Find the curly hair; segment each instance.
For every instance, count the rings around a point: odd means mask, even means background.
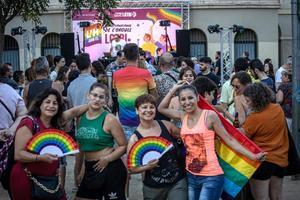
[[[57,96],[56,97],[56,98],[58,105],[58,110],[56,114],[52,118],[50,122],[53,127],[58,129],[61,127],[62,123],[62,115],[64,107],[60,93],[55,89],[50,88],[48,89],[47,89],[38,94],[33,100],[29,108],[28,115],[35,117],[40,117],[41,115],[41,110],[40,108],[44,100],[51,95]]]
[[[268,105],[273,101],[274,94],[273,93],[269,88],[269,87],[261,83],[254,83],[246,86],[244,90],[244,96],[249,98],[250,99],[252,104],[252,108],[255,112],[259,112],[261,111]]]

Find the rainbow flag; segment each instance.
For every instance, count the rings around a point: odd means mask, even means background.
[[[259,166],[261,162],[257,161],[251,160],[232,149],[222,140],[216,140],[215,146],[218,157],[219,162],[224,172],[225,181],[222,199],[234,199],[248,181]],[[200,99],[197,105],[202,109],[212,110],[216,112],[220,119],[224,127],[231,136],[233,137],[247,149],[255,154],[261,152],[261,149],[236,128],[213,108],[212,106],[208,104],[204,98],[200,96]]]
[[[102,42],[102,25],[99,23],[97,23],[85,28],[84,29],[84,37],[85,35],[84,42],[86,47],[89,46]]]

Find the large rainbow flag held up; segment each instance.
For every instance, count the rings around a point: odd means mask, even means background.
[[[251,160],[232,149],[222,140],[216,140],[216,149],[218,157],[219,162],[224,172],[225,180],[224,188],[222,196],[222,199],[234,199],[243,187],[248,181],[259,166],[261,162],[257,161]],[[247,149],[255,154],[261,152],[261,149],[237,129],[221,115],[210,105],[206,101],[204,98],[200,97],[200,101],[198,102],[198,106],[202,109],[212,110],[216,112],[220,119],[224,127],[231,136],[233,137]]]

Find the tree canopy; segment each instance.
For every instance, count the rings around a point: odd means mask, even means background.
[[[5,26],[12,20],[17,16],[21,16],[24,21],[32,21],[37,24],[40,23],[40,16],[47,11],[50,5],[50,0],[0,0],[0,59],[0,63],[2,63],[2,55],[4,44],[4,40]],[[109,15],[110,9],[116,7],[121,0],[57,0],[65,5],[65,11],[74,13],[82,11],[80,9],[94,9],[98,11],[99,15],[98,14],[99,20],[103,20],[102,21],[103,26],[111,25],[112,21]]]

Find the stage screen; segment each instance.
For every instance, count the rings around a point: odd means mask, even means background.
[[[75,14],[72,19],[73,32],[75,33],[75,54],[79,53],[79,48],[85,52],[90,54],[91,60],[96,60],[103,57],[105,53],[110,53],[111,41],[117,33],[128,43],[135,43],[153,56],[155,56],[155,51],[159,46],[165,53],[166,47],[166,34],[165,27],[160,26],[160,20],[170,20],[170,26],[167,27],[167,33],[174,51],[176,48],[176,30],[181,29],[182,25],[181,8],[135,8],[133,9],[112,9],[111,17],[114,24],[113,26],[102,28],[101,23],[96,19],[97,13],[96,11],[83,10],[81,14]],[[90,22],[90,26],[85,28],[80,28],[79,22],[88,21]],[[145,41],[151,37],[150,41]],[[168,45],[168,50],[170,50],[169,43]]]

